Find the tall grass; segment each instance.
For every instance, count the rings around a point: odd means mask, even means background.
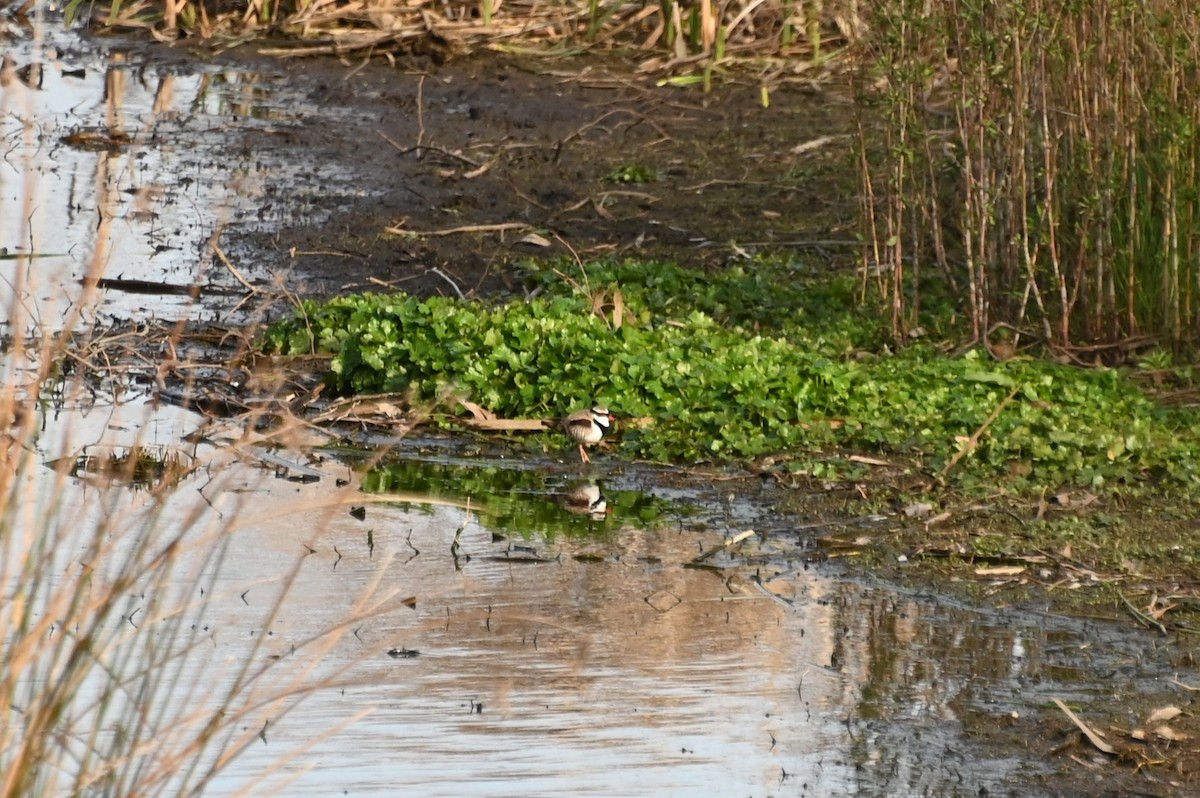
[[[347,627],[371,612],[371,597],[364,597],[340,625],[293,642],[285,657],[270,648],[269,635],[234,636],[227,617],[241,589],[222,576],[232,535],[260,520],[231,487],[246,480],[217,461],[167,455],[164,468],[145,470],[149,447],[138,448],[141,435],[128,442],[136,455],[110,457],[109,468],[91,468],[88,477],[75,472],[78,433],[68,418],[96,393],[85,377],[64,380],[51,366],[18,389],[12,379],[0,395],[4,417],[17,420],[0,452],[0,796],[104,794],[110,796],[201,793],[249,747],[266,741],[265,729],[278,723],[304,695],[344,682],[343,675],[324,668],[325,657]],[[304,563],[299,540],[296,558],[282,573],[263,572],[255,595],[272,594],[264,609],[239,611],[238,629],[271,630]],[[79,355],[81,332],[71,344],[62,336],[44,336],[35,357],[49,364]],[[43,452],[56,449],[70,453],[47,466]],[[19,338],[9,356],[29,359]],[[292,753],[282,752],[278,761],[282,768]],[[43,424],[53,414],[59,424]]]
[[[227,448],[170,453],[181,441],[150,441],[150,406],[123,417],[121,445],[99,467],[94,456],[88,476],[75,469],[101,415],[104,431],[154,376],[156,364],[142,383],[129,380],[130,366],[112,359],[101,334],[84,320],[95,315],[95,281],[104,274],[112,214],[103,214],[87,274],[65,310],[38,308],[46,293],[71,292],[71,286],[38,284],[38,264],[28,254],[0,259],[7,300],[0,365],[5,377],[0,392],[0,798],[59,795],[198,795],[216,782],[248,747],[266,741],[265,730],[278,722],[306,695],[344,682],[344,674],[327,669],[325,656],[349,626],[374,611],[374,594],[363,595],[342,622],[295,641],[284,655],[268,649],[269,635],[225,635],[222,614],[237,606],[240,628],[270,630],[305,562],[300,540],[294,561],[279,572],[262,572],[259,592],[272,596],[258,610],[237,603],[240,588],[224,576],[232,536],[262,520],[246,499],[246,472],[231,469]],[[0,203],[1,218],[33,221],[38,200],[36,154],[45,147],[33,112],[0,91],[0,104],[19,122],[21,135],[10,138],[9,163],[26,162],[16,208]],[[98,179],[96,205],[108,208],[115,185]],[[118,167],[119,155],[100,153],[97,174]],[[161,351],[185,351],[182,324]],[[319,529],[321,508],[295,508]],[[31,244],[53,238],[30,228],[22,237]],[[167,452],[156,467],[147,469],[147,453]],[[180,374],[194,374],[187,363],[172,364]],[[121,100],[111,93],[105,99],[119,112]],[[294,752],[282,751],[277,760],[281,768]],[[134,333],[123,333],[120,349]]]
[[[861,60],[865,104],[882,109],[882,131],[864,117],[862,170],[867,228],[879,288],[890,302],[897,335],[913,322],[918,296],[904,289],[920,281],[911,271],[934,264],[957,293],[978,340],[1002,326],[1060,347],[1121,343],[1140,335],[1180,344],[1200,336],[1200,198],[1197,194],[1200,140],[1200,12],[1194,4],[1157,0],[1025,0],[1001,4],[956,0],[882,0],[873,7],[872,36]]]
[[[305,550],[298,539],[294,559],[280,570],[264,568],[254,578],[254,606],[243,604],[238,595],[250,585],[226,576],[233,538],[264,522],[260,499],[249,505],[245,469],[222,449],[197,459],[164,446],[149,447],[139,434],[97,467],[101,454],[78,458],[80,434],[71,420],[85,403],[96,413],[94,374],[65,380],[52,366],[18,389],[10,379],[0,398],[5,417],[18,419],[0,453],[0,796],[202,794],[252,745],[260,745],[305,695],[348,684],[347,673],[325,666],[349,626],[360,623],[379,606],[373,585],[340,622],[304,638],[283,640],[270,634],[305,563]],[[95,343],[79,332],[71,343],[61,335],[41,339],[36,358],[60,365]],[[312,540],[322,526],[321,513],[345,512],[329,501],[295,511],[307,512],[305,540]],[[248,782],[248,794],[261,794],[255,783],[274,774],[266,772],[221,783]],[[299,752],[284,750],[273,761],[282,771]],[[149,456],[165,451],[159,467],[146,469]],[[27,358],[20,338],[8,355]],[[45,452],[67,452],[47,465]],[[334,730],[316,729],[316,740]],[[74,467],[86,461],[87,474]]]

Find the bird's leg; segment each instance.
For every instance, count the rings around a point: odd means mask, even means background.
[[[579,450],[581,457],[581,463],[590,463],[590,459],[587,454],[585,448],[583,444],[579,444]]]

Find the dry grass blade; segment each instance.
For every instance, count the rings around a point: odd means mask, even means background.
[[[385,232],[389,234],[422,237],[430,237],[480,233],[518,231],[531,229],[530,225],[523,223],[495,223],[489,224],[468,225],[429,231],[416,231],[397,226],[386,228]]]
[[[702,564],[720,552],[727,551],[755,534],[754,529],[749,529],[741,532],[731,538],[726,539],[720,544],[705,551],[691,561],[692,564]]]
[[[278,656],[268,635],[223,638],[213,631],[213,619],[238,598],[228,573],[231,553],[264,518],[237,487],[249,484],[235,448],[207,440],[203,450],[148,442],[170,427],[146,418],[163,409],[144,395],[156,382],[178,384],[184,396],[198,395],[200,364],[190,361],[183,325],[148,325],[136,334],[81,324],[105,265],[96,258],[57,334],[35,325],[33,286],[15,286],[4,366],[25,380],[8,379],[0,390],[0,418],[5,419],[6,444],[0,447],[0,680],[0,796],[75,794],[201,794],[302,699],[327,687],[348,683],[345,669],[328,667],[328,655],[354,624],[380,610],[391,594],[378,588],[382,570],[334,623],[293,639],[289,656]],[[255,575],[255,624],[269,629],[292,594],[306,554],[301,550],[282,568]],[[301,510],[314,519],[340,510],[339,503],[327,501]],[[85,429],[89,409],[104,417],[102,440]],[[283,748],[267,770],[277,770],[300,749]],[[262,412],[246,416],[243,432],[262,428]],[[219,330],[208,336],[218,346],[239,336]],[[270,469],[248,472],[254,479],[273,480]],[[278,427],[267,434],[292,434]]]
[[[976,449],[982,437],[1021,390],[1022,386],[1018,385],[1012,389],[1008,395],[995,407],[983,424],[964,441],[959,449],[943,468],[941,472],[942,477],[949,473],[961,460]]]
[[[0,661],[0,796],[103,790],[105,794],[199,793],[256,741],[266,722],[277,724],[304,695],[341,682],[341,674],[316,670],[350,625],[372,615],[389,596],[372,584],[336,626],[294,642],[292,658],[271,657],[265,634],[246,642],[236,656],[223,662],[207,630],[210,608],[229,594],[209,589],[226,565],[231,537],[239,528],[260,523],[233,494],[220,491],[232,461],[207,460],[202,467],[217,484],[208,490],[217,503],[184,486],[200,479],[197,462],[181,473],[146,481],[140,476],[150,449],[135,443],[127,456],[110,455],[96,470],[86,497],[73,484],[77,457],[61,457],[59,468],[45,469],[32,455],[39,424],[14,428],[12,443],[3,453],[0,542],[0,630],[6,643]],[[304,557],[298,555],[289,572],[265,579],[277,597],[262,608],[264,628],[269,628],[288,596]],[[2,398],[7,406],[21,404],[10,383]],[[55,358],[56,347],[42,346],[39,357]],[[132,495],[127,485],[138,480],[147,487]],[[306,508],[309,513],[333,510],[328,505]]]

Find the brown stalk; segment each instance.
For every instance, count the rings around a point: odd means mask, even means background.
[[[1022,387],[1018,385],[995,407],[980,427],[971,434],[967,440],[941,470],[940,475],[944,477],[966,456],[975,451],[981,438],[996,420],[1004,409],[1010,404]]]

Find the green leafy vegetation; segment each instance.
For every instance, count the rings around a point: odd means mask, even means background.
[[[597,484],[616,523],[608,524],[601,518],[592,518],[587,511],[588,503],[571,502],[567,496],[575,484],[551,485],[542,473],[489,466],[474,467],[389,458],[364,472],[362,486],[364,492],[378,495],[399,494],[470,503],[470,509],[486,519],[490,527],[528,538],[537,536],[551,542],[558,536],[603,538],[623,525],[656,526],[679,516],[683,510],[670,502],[637,492],[603,489]]]
[[[604,182],[623,184],[642,184],[656,182],[658,178],[657,173],[650,167],[638,164],[623,164],[610,171],[604,178]]]
[[[857,310],[852,279],[808,274],[777,264],[757,264],[711,275],[663,264],[628,261],[595,265],[564,281],[551,270],[531,268],[530,279],[544,289],[536,299],[495,304],[399,294],[342,296],[326,304],[305,303],[295,318],[273,326],[266,346],[284,353],[333,352],[330,384],[341,393],[414,390],[425,398],[450,388],[504,417],[551,417],[598,400],[627,418],[649,418],[650,425],[622,430],[619,446],[624,455],[666,462],[726,461],[770,455],[795,457],[792,468],[822,476],[837,476],[828,464],[840,450],[868,453],[935,474],[945,471],[966,483],[1001,480],[1015,489],[1076,483],[1095,487],[1152,476],[1193,483],[1198,445],[1192,413],[1155,405],[1124,373],[1110,369],[1081,370],[1036,360],[993,361],[977,350],[949,358],[927,343],[892,352],[881,332],[887,320]],[[930,316],[930,330],[951,323]]]

